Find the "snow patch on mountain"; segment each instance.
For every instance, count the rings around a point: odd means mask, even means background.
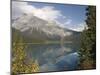
[[[15,20],[14,21],[12,25],[12,27],[22,32],[22,33],[27,32],[29,33],[27,34],[33,35],[31,34],[35,35],[32,33],[36,32],[40,32],[38,33],[42,35],[43,34],[49,37],[57,36],[62,37],[68,36],[72,35],[72,32],[66,31],[65,30],[62,26],[61,28],[61,25],[59,25],[55,22],[51,21],[53,22],[49,21],[46,21],[37,17],[32,14],[24,14]]]

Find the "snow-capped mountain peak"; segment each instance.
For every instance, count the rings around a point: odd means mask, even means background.
[[[68,32],[66,32],[64,28],[59,25],[58,26],[56,22],[52,22],[46,21],[37,17],[32,14],[25,14],[23,15],[18,18],[12,23],[12,27],[22,32],[23,33],[25,33],[31,36],[34,35],[35,36],[39,35],[43,36],[41,35],[48,37],[53,37],[55,36],[58,37],[56,36],[61,37],[69,36],[73,33],[71,32],[66,31]],[[38,31],[38,34],[35,35],[34,33],[36,32],[37,33]]]

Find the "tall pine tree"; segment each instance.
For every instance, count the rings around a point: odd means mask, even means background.
[[[82,32],[81,37],[82,35],[81,40],[81,48],[79,52],[80,54],[80,61],[81,59],[80,63],[80,67],[81,65],[80,69],[92,69],[96,67],[96,7],[94,6],[88,6],[86,9],[86,15],[87,17],[86,22],[88,29],[86,29]]]

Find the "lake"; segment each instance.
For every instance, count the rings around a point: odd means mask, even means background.
[[[26,50],[27,57],[33,60],[37,60],[38,63],[40,68],[40,72],[44,72],[59,71],[66,71],[73,70],[77,70],[78,66],[79,58],[79,56],[77,52],[78,48],[78,46],[76,46],[70,43],[67,43],[63,45],[57,44],[29,44]]]

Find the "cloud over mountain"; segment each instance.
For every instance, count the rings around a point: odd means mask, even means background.
[[[12,19],[15,19],[21,16],[25,13],[30,14],[32,14],[37,17],[47,21],[54,21],[59,25],[63,27],[64,27],[77,31],[82,31],[84,28],[84,23],[79,24],[81,23],[77,24],[72,24],[73,22],[74,21],[70,18],[69,18],[63,14],[62,15],[62,11],[57,9],[56,8],[56,7],[48,5],[42,6],[43,7],[38,7],[33,4],[31,4],[28,2],[24,2],[12,1]]]
[[[29,5],[28,2],[17,2],[13,1],[12,4],[13,8],[12,6],[12,12],[13,18],[17,18],[18,17],[24,13],[28,13],[29,14],[30,13],[35,15],[33,16],[36,16],[42,19],[47,20],[52,20],[56,21],[59,17],[63,17],[64,18],[62,14],[61,15],[61,11],[57,10],[52,6],[45,6],[41,8],[38,8],[32,5]]]

